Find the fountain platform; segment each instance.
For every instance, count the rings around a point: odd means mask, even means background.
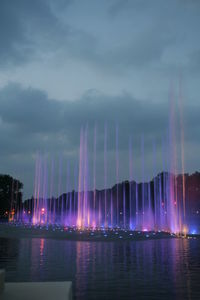
[[[128,230],[117,228],[107,229],[101,228],[94,228],[96,229],[89,228],[81,229],[68,227],[56,226],[35,226],[28,224],[7,224],[3,223],[5,224],[0,224],[0,238],[46,238],[77,241],[128,241],[147,240],[151,239],[172,238],[178,237],[172,233],[161,231],[146,231],[148,230],[140,231]]]
[[[28,282],[8,283],[4,283],[5,271],[0,269],[0,299],[3,300],[36,300],[34,299],[41,300],[45,299],[52,300],[72,300],[72,282]]]

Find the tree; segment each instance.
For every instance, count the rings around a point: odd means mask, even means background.
[[[0,174],[0,216],[3,217],[8,217],[12,212],[13,214],[21,207],[22,201],[22,194],[23,184],[18,180],[14,178],[9,175],[6,175]]]

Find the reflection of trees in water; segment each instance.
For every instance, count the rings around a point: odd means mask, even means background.
[[[200,248],[200,241],[176,239],[154,240],[134,242],[82,242],[45,239],[24,239],[18,240],[0,239],[0,267],[6,268],[8,272],[7,280],[12,281],[55,281],[72,280],[74,293],[77,298],[89,299],[151,299],[179,299],[183,300],[188,299],[200,299],[199,282],[198,276],[200,267],[200,260],[199,256]]]
[[[6,279],[9,279],[9,271],[15,270],[16,268],[18,258],[19,254],[19,250],[20,240],[18,239],[14,239],[0,238],[0,269],[2,268],[7,270],[8,271],[6,274]]]
[[[14,259],[18,256],[19,252],[19,248],[20,240],[18,239],[14,239],[0,238],[0,262],[8,258],[10,259],[14,258]]]
[[[106,295],[110,299],[141,299],[148,299],[152,297],[152,299],[191,299],[191,295],[190,278],[191,274],[188,260],[192,259],[189,255],[189,251],[190,245],[188,240],[175,239],[155,240],[126,243],[114,243],[104,242],[100,243],[76,242],[76,272],[75,291],[77,298],[87,296],[87,299],[93,299],[94,294],[97,299],[104,299]],[[193,290],[199,293],[196,285]],[[196,270],[194,277],[198,275],[198,270]]]

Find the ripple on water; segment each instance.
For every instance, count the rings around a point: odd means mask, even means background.
[[[200,299],[199,283],[200,263],[200,240],[194,240],[171,239],[125,242],[91,242],[71,241],[44,239],[0,239],[0,268],[6,268],[6,279],[9,281],[33,281],[38,280],[42,281],[69,280],[73,280],[74,299],[81,299],[86,300],[95,299],[99,300],[122,299],[165,299],[179,299],[183,300],[188,299]]]

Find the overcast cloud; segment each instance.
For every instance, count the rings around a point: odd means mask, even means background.
[[[200,50],[199,29],[200,1],[183,0],[154,0],[150,1],[136,0],[102,0],[69,1],[25,0],[0,0],[0,137],[1,141],[0,154],[0,172],[13,175],[23,180],[25,197],[32,195],[35,157],[37,151],[48,154],[49,159],[53,157],[57,161],[61,156],[64,163],[71,160],[71,166],[77,166],[81,126],[88,126],[91,163],[92,170],[93,133],[95,124],[97,128],[97,154],[98,186],[103,187],[104,127],[107,126],[108,170],[108,185],[115,183],[115,130],[118,125],[119,134],[120,180],[128,178],[128,153],[129,137],[132,136],[133,142],[134,172],[136,178],[141,179],[141,138],[144,138],[146,178],[149,178],[162,169],[162,142],[165,138],[168,125],[169,98],[170,90],[174,90],[174,102],[178,97],[178,85],[181,76],[184,112],[186,171],[191,172],[199,169],[200,127],[199,115],[200,111],[199,90]],[[152,168],[152,146],[156,144],[157,165]],[[180,121],[176,102],[177,122]]]

